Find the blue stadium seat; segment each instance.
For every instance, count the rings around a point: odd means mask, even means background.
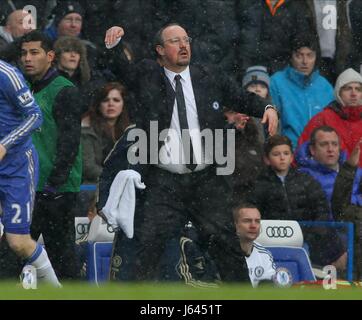
[[[307,253],[304,248],[298,247],[277,247],[275,246],[266,248],[272,253],[275,263],[277,267],[283,267],[289,270],[291,274],[293,279],[293,283],[304,281],[315,281],[316,279],[312,270],[312,267]]]
[[[110,260],[112,252],[112,248],[113,242],[89,242],[88,245],[87,263],[86,276],[87,280],[93,282],[97,283],[107,281],[109,273],[110,267]]]

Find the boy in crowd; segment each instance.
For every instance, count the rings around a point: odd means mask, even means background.
[[[264,219],[288,220],[305,221],[328,221],[328,207],[326,197],[319,183],[310,176],[304,173],[299,172],[290,166],[293,160],[292,144],[289,138],[285,136],[275,135],[267,140],[264,146],[264,161],[267,166],[266,170],[257,177],[254,190],[249,194],[248,199],[258,207]],[[312,263],[320,266],[332,264],[341,269],[345,269],[345,263],[341,263],[340,259],[345,261],[345,250],[336,233],[331,231],[319,230],[304,230],[306,241],[310,246],[310,251]]]

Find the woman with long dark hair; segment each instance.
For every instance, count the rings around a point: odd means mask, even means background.
[[[103,162],[113,147],[115,142],[119,139],[126,129],[130,124],[126,104],[128,107],[128,96],[124,86],[117,82],[108,82],[97,90],[94,97],[93,102],[89,110],[83,117],[82,122],[81,137],[83,161],[82,180],[82,185],[98,185],[98,180],[103,168]],[[83,216],[87,215],[89,205],[95,194],[95,190],[82,190],[79,195],[78,202],[75,214],[78,216]]]

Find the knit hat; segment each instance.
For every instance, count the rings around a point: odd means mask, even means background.
[[[245,88],[251,84],[254,83],[262,83],[266,85],[269,89],[270,79],[270,78],[266,67],[262,66],[252,66],[247,69],[245,74],[242,80],[242,87]]]
[[[53,9],[54,19],[54,24],[57,26],[62,19],[67,15],[73,13],[77,13],[83,17],[84,17],[84,10],[78,1],[74,1],[70,0],[69,1],[65,1],[59,2],[59,4]]]
[[[337,101],[343,106],[344,106],[344,102],[342,100],[340,96],[340,92],[341,88],[349,83],[356,82],[361,83],[362,85],[362,78],[361,74],[357,72],[354,69],[350,68],[343,72],[339,75],[336,81],[334,93]]]

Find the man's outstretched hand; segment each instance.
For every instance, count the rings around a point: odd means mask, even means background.
[[[119,42],[120,38],[124,36],[125,33],[124,32],[123,28],[118,26],[114,26],[112,27],[106,31],[105,40],[105,44],[107,48],[110,48],[114,46]]]

